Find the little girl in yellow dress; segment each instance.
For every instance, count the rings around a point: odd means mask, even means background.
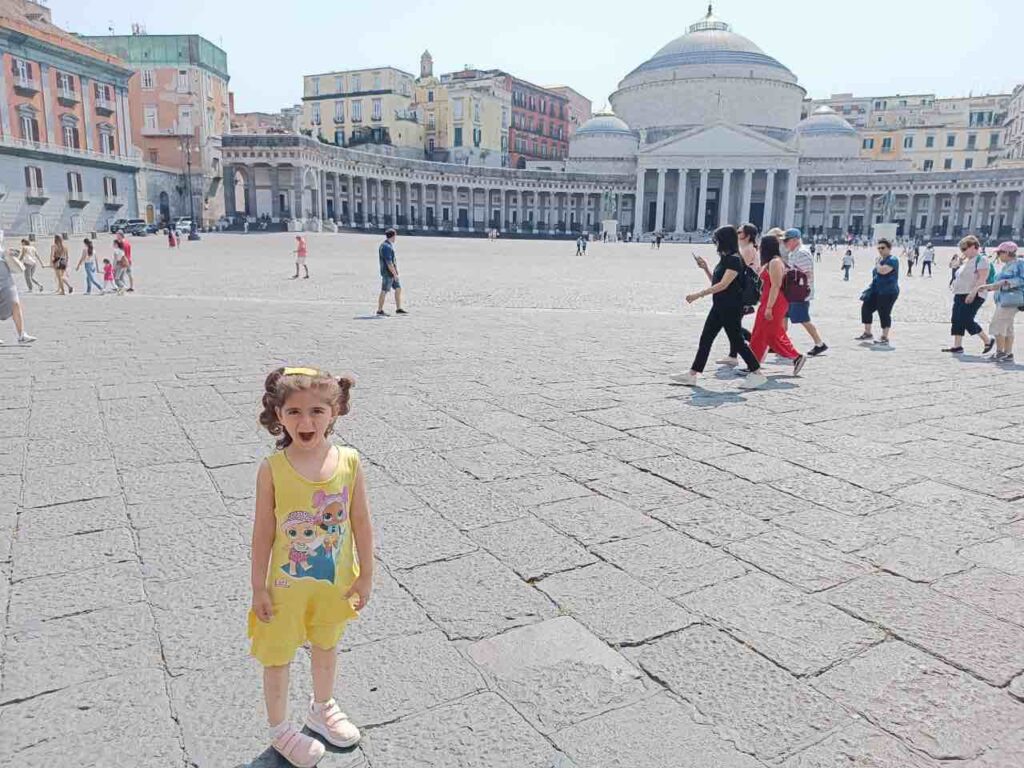
[[[373,533],[359,457],[355,450],[332,445],[328,439],[337,418],[348,413],[351,379],[308,368],[280,368],[266,378],[260,422],[276,438],[278,450],[261,464],[258,473],[252,547],[252,608],[247,622],[252,654],[264,667],[264,690],[272,745],[293,767],[312,768],[325,754],[325,746],[287,719],[289,667],[296,650],[307,641],[310,645],[313,695],[304,719],[305,725],[335,747],[351,747],[361,736],[333,698],[338,643],[348,622],[368,603],[372,587],[373,563]]]

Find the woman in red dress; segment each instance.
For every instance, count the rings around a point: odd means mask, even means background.
[[[784,324],[788,308],[788,302],[782,290],[782,286],[785,275],[785,263],[781,257],[780,243],[777,237],[765,234],[760,243],[760,253],[762,290],[749,345],[752,353],[761,362],[769,348],[784,358],[793,360],[793,371],[795,376],[799,374],[805,362],[805,357],[796,350],[788,336]]]

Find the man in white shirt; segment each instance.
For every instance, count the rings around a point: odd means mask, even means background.
[[[813,349],[807,352],[807,356],[817,356],[827,351],[828,347],[823,341],[815,325],[811,322],[810,313],[810,303],[814,296],[814,258],[803,246],[801,238],[802,234],[798,228],[789,228],[783,235],[783,243],[788,264],[802,270],[807,275],[810,292],[807,301],[799,302],[790,302],[787,317],[791,322],[802,325],[811,337],[814,343]]]

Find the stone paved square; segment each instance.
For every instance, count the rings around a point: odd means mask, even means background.
[[[862,250],[851,283],[843,282],[836,251],[818,263],[815,317],[831,349],[796,378],[769,359],[767,388],[744,393],[734,371],[711,367],[698,390],[670,386],[666,374],[688,368],[708,305],[683,306],[682,295],[704,285],[685,245],[595,244],[579,259],[571,242],[399,237],[397,250],[410,316],[376,319],[376,235],[309,234],[311,280],[291,281],[290,235],[224,234],[169,251],[160,237],[135,241],[137,293],[126,296],[24,296],[34,346],[0,346],[0,767],[125,764],[146,768],[284,765],[267,750],[259,667],[247,654],[249,546],[256,468],[273,443],[255,424],[264,376],[279,365],[314,365],[356,376],[351,414],[340,421],[337,436],[362,454],[377,537],[378,578],[372,603],[342,641],[336,693],[365,736],[359,748],[327,753],[325,768],[434,766],[604,768],[611,765],[824,768],[850,766],[1020,768],[1024,697],[1024,419],[1021,370],[982,362],[975,345],[960,359],[942,355],[950,299],[944,276],[902,278],[891,351],[858,346],[858,298],[871,258]],[[300,652],[292,669],[292,717],[309,695],[308,653]],[[798,349],[811,346],[802,329],[793,330]]]

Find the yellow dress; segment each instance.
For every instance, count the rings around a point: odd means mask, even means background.
[[[248,620],[248,635],[251,640],[251,654],[265,666],[282,666],[291,661],[297,648],[307,641],[320,648],[328,649],[338,644],[348,620],[358,615],[344,595],[358,575],[359,569],[350,522],[350,507],[354,493],[359,457],[354,449],[337,447],[339,458],[335,474],[327,481],[313,482],[300,475],[292,466],[282,450],[268,457],[274,486],[276,527],[267,582],[275,613],[269,622],[261,622],[250,609]]]

